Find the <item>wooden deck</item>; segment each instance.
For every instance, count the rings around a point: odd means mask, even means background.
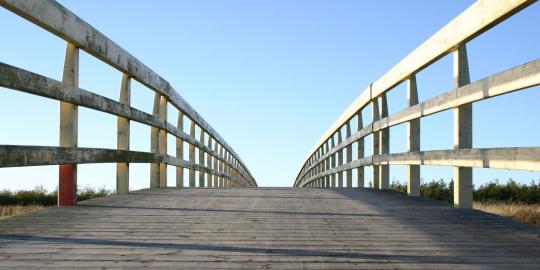
[[[47,268],[158,267],[162,268],[325,269],[540,269],[540,229],[477,211],[457,210],[442,203],[424,199],[414,199],[392,192],[379,192],[368,190],[297,189],[289,188],[204,189],[170,189],[144,190],[127,195],[118,195],[84,202],[74,207],[53,208],[0,221],[0,268]]]

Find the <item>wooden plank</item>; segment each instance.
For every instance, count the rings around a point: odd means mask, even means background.
[[[191,189],[167,188],[144,190],[81,202],[79,206],[52,208],[22,216],[0,220],[0,267],[38,268],[125,267],[177,267],[210,269],[237,268],[262,269],[465,269],[534,269],[540,262],[539,228],[477,211],[454,209],[448,204],[420,198],[412,198],[390,191],[376,192],[365,189],[343,190],[283,188],[209,189]]]

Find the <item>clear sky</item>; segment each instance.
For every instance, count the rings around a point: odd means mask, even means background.
[[[60,2],[124,48],[166,79],[230,144],[249,168],[260,186],[291,186],[305,156],[326,130],[363,90],[430,36],[469,6],[474,1],[419,1],[302,1],[276,0],[244,1],[232,0],[164,1],[102,0],[86,1],[62,0]],[[536,87],[474,104],[474,147],[539,146],[540,89]],[[540,5],[536,3],[468,44],[471,77],[473,81],[540,57]],[[0,61],[61,80],[65,42],[42,29],[0,7]],[[58,146],[59,105],[56,101],[0,88],[0,144],[43,145]],[[116,148],[116,117],[80,107],[79,130],[79,146],[84,147]],[[118,98],[121,73],[85,53],[80,54],[80,87],[114,99]],[[40,167],[0,169],[0,189],[27,189],[40,184],[52,190],[57,184],[57,165]],[[420,102],[452,89],[452,59],[449,55],[417,74]],[[421,119],[421,150],[452,149],[452,113],[448,111]],[[79,185],[115,187],[115,164],[79,165]],[[524,183],[540,179],[540,173],[506,170],[474,169],[475,186],[497,178],[503,181],[511,177]],[[149,151],[150,127],[132,122],[131,145],[134,150]],[[139,84],[133,84],[132,105],[150,113],[153,100],[152,92]],[[131,164],[131,188],[137,189],[149,186],[149,165]],[[422,166],[422,179],[427,180],[452,178],[452,167]],[[391,152],[406,151],[406,132],[404,124],[391,129]],[[388,95],[390,114],[406,107],[406,88],[402,85]],[[390,179],[405,181],[404,166],[392,166]],[[169,152],[174,153],[174,138],[169,135]],[[169,185],[174,183],[173,167],[169,169]],[[170,113],[170,122],[176,123],[176,114]],[[371,152],[368,137],[366,155]]]

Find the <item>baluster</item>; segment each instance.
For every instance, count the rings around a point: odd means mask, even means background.
[[[380,155],[389,155],[389,135],[390,128],[384,128],[379,132],[380,140]],[[379,178],[380,180],[379,185],[379,189],[389,189],[389,165],[385,164],[380,164],[379,167],[380,171]],[[380,119],[384,118],[388,116],[388,110],[386,94],[382,94],[380,98]]]
[[[183,188],[184,184],[184,172],[183,167],[177,165],[176,170],[176,187],[181,188]],[[176,155],[177,159],[181,160],[185,159],[183,157],[184,148],[183,147],[183,143],[184,143],[183,139],[177,137],[176,140]],[[177,124],[177,128],[181,131],[183,132],[184,124],[183,117],[184,119],[184,113],[181,111],[179,111]]]
[[[420,151],[420,119],[417,118],[407,122],[407,127],[408,141],[407,148],[408,152],[413,152]],[[420,196],[420,165],[409,165],[407,172],[407,192],[409,196]],[[418,104],[418,95],[417,90],[416,77],[413,73],[408,80],[407,94],[408,102],[408,106],[410,107]]]
[[[195,163],[195,145],[190,143],[189,146],[189,157],[188,155],[190,165],[194,165]],[[189,171],[189,187],[195,187],[195,172],[194,168],[190,168]],[[195,123],[192,119],[191,121],[190,132],[190,136],[193,141],[195,141],[195,135],[196,137],[195,130]]]
[[[205,153],[202,147],[201,147],[199,149],[199,164],[200,168],[204,168],[205,166],[205,161],[204,157]],[[200,172],[199,170],[199,186],[200,188],[205,187],[205,172],[201,170]],[[205,143],[205,132],[201,127],[200,136],[200,140],[201,146],[203,146]]]
[[[212,169],[212,155],[211,151],[207,153],[206,157],[207,168]],[[207,186],[209,187],[213,187],[212,173],[208,173],[207,176]],[[212,138],[209,134],[208,142],[207,147],[208,145],[209,150],[211,150],[212,144]]]
[[[330,168],[330,156],[325,159],[325,170],[329,170]],[[330,175],[326,175],[325,177],[326,187],[331,187]],[[329,151],[329,144],[328,139],[325,143],[325,152],[328,153]]]
[[[331,167],[332,169],[336,167],[336,153],[333,153],[331,156]],[[334,188],[336,187],[336,177],[335,173],[332,173],[331,176],[331,187]],[[334,135],[332,135],[331,140],[331,149],[333,150],[335,146],[335,142]]]
[[[379,165],[376,164],[375,159],[377,155],[379,155],[380,151],[379,147],[380,143],[379,138],[379,131],[374,131],[374,123],[380,119],[379,108],[379,103],[378,98],[374,98],[371,102],[372,108],[372,149],[373,153],[372,166],[372,189],[379,189]]]
[[[60,102],[60,119],[59,142],[59,147],[65,147],[76,148],[78,145],[78,106],[67,102]],[[57,202],[59,206],[70,206],[76,204],[77,182],[77,164],[63,164],[59,166],[59,179],[58,200]],[[79,49],[70,43],[67,43],[64,62],[62,82],[67,85],[78,87],[79,83]]]
[[[357,187],[359,188],[363,188],[364,186],[364,166],[362,166],[357,169]],[[360,159],[364,157],[364,137],[361,137],[361,138],[357,140],[357,158]],[[357,130],[359,131],[363,129],[363,125],[362,112],[361,109],[357,114]]]
[[[344,165],[343,164],[343,149],[341,149],[337,152],[338,158],[338,166]],[[339,188],[343,187],[343,171],[340,170],[338,173],[338,186]],[[339,146],[342,142],[342,135],[341,128],[339,128],[337,133],[338,139],[338,144]]]
[[[160,172],[160,168],[159,163],[153,162],[155,163],[151,163],[151,167],[150,186],[151,188],[155,188],[159,187]],[[151,151],[156,157],[159,153],[159,145],[160,147],[159,139],[160,135],[159,128],[151,127]],[[154,96],[153,112],[153,116],[159,119],[159,114],[161,98],[160,94],[156,92]]]
[[[454,140],[454,149],[463,149],[472,148],[472,102],[453,109],[454,115],[454,126],[453,130]],[[460,208],[472,208],[472,181],[473,175],[472,168],[468,167],[454,167],[454,206]],[[469,84],[470,80],[467,54],[466,45],[461,45],[454,53],[454,87],[457,88]]]
[[[166,129],[159,129],[159,152],[164,159],[167,157],[167,135],[168,133]],[[162,160],[162,161],[159,165],[159,188],[167,187],[167,165],[166,160]],[[167,106],[168,102],[166,96],[161,96],[160,103],[160,107],[159,114],[160,118],[166,126],[167,122]]]
[[[117,150],[130,150],[130,120],[126,118],[121,117],[117,117]],[[125,194],[129,193],[129,163],[117,163],[116,178],[116,194]],[[119,102],[125,105],[130,106],[131,87],[131,80],[130,76],[126,74],[122,74],[120,93]]]
[[[346,172],[346,186],[349,188],[353,187],[352,186],[352,169],[348,169]],[[352,143],[346,147],[347,154],[346,155],[346,162],[348,165],[351,161],[352,163]],[[349,120],[346,125],[346,139],[348,139],[351,137],[351,133],[350,120]]]

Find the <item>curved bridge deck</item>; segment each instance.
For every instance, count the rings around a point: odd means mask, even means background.
[[[140,190],[126,195],[116,195],[84,202],[77,206],[53,208],[0,221],[0,267],[55,267],[134,267],[279,269],[479,269],[537,269],[540,264],[540,229],[495,216],[472,210],[458,210],[440,202],[409,197],[393,192],[361,190],[270,188],[244,189],[168,189]]]

